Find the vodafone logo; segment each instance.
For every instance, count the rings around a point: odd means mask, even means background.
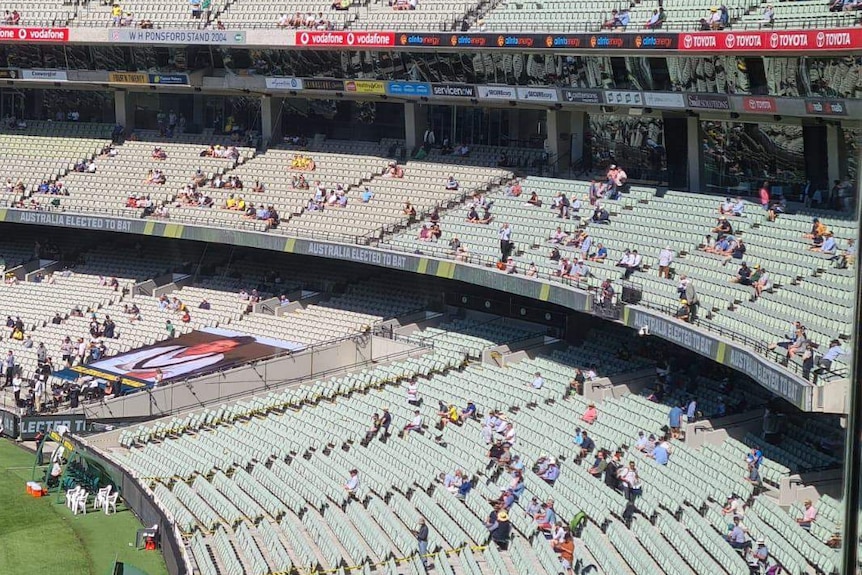
[[[778,34],[773,32],[770,36],[770,44],[771,48],[776,49],[779,45],[780,39]]]
[[[683,38],[683,44],[684,48],[689,49],[692,47],[693,42],[693,38],[691,34],[685,34]]]
[[[349,33],[348,33],[346,37],[347,43],[349,45],[354,45],[355,43],[355,35],[351,32]]]
[[[301,33],[301,34],[299,39],[301,44],[306,45],[309,43],[310,37],[309,39],[309,34],[306,32]]]
[[[735,34],[731,33],[728,33],[725,37],[725,45],[727,49],[732,49],[735,47],[736,43],[736,38]]]
[[[824,32],[819,32],[816,36],[816,45],[818,48],[822,48],[825,46],[826,40],[826,36]]]
[[[0,41],[17,42],[67,42],[69,39],[69,28],[42,28],[20,27],[0,27]]]

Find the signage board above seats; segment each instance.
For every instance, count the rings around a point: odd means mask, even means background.
[[[431,88],[429,83],[421,82],[407,82],[394,81],[390,82],[387,82],[386,91],[389,94],[395,96],[405,96],[426,97],[431,95]]]
[[[551,88],[519,87],[517,90],[518,98],[519,100],[532,102],[545,102],[556,103],[559,99],[557,89]]]
[[[395,32],[379,32],[371,31],[367,32],[341,31],[302,31],[295,34],[295,44],[299,46],[318,47],[372,48],[391,47],[395,45]]]
[[[745,31],[731,32],[704,32],[680,34],[679,49],[686,51],[713,51],[754,52],[775,51],[779,52],[792,51],[819,51],[852,50],[862,48],[862,30],[849,27],[845,29],[821,30],[810,29],[806,30]]]
[[[468,98],[476,98],[476,87],[472,85],[445,83],[436,83],[432,85],[432,95],[443,97]]]
[[[805,102],[806,113],[810,115],[819,116],[845,116],[848,114],[847,109],[847,104],[844,100],[830,99],[806,99]]]
[[[385,82],[381,81],[361,80],[349,80],[345,82],[345,91],[360,94],[367,94],[382,95],[386,93],[385,87]]]
[[[489,48],[550,49],[630,49],[634,50],[675,49],[677,45],[678,33],[629,34],[558,34],[508,33],[502,34],[465,32],[467,33],[403,33],[398,35],[396,39],[398,47],[439,47],[484,49]]]
[[[112,28],[108,33],[108,40],[112,43],[135,44],[203,45],[228,46],[246,45],[246,32],[242,31],[208,30],[177,30],[126,28]]]
[[[20,71],[20,77],[22,80],[56,82],[67,82],[68,80],[67,72],[64,70],[30,70],[26,69]]]
[[[69,42],[70,36],[70,32],[69,28],[38,27],[8,27],[4,26],[0,28],[0,43],[64,43]]]
[[[267,77],[265,80],[266,89],[271,90],[300,91],[304,89],[303,79],[294,77]]]
[[[189,77],[184,74],[152,74],[137,72],[110,72],[108,75],[108,82],[114,84],[156,85],[189,85]]]

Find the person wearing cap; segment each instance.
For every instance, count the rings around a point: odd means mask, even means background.
[[[733,228],[726,216],[722,215],[718,217],[717,224],[711,231],[719,236],[724,235],[733,235]]]
[[[638,433],[638,438],[635,443],[634,447],[637,451],[644,452],[646,447],[648,443],[648,439],[644,431],[640,430]]]
[[[803,502],[804,507],[803,516],[796,519],[797,524],[806,530],[810,530],[811,526],[815,521],[817,517],[817,510],[810,499],[808,499]]]
[[[525,508],[525,515],[531,519],[535,519],[540,512],[542,507],[537,497],[533,496]]]
[[[747,286],[751,285],[751,280],[752,270],[744,260],[737,271],[736,275],[730,278],[730,283],[736,283]]]
[[[508,547],[509,541],[511,534],[511,526],[507,511],[501,510],[496,515],[496,520],[489,528],[491,540],[502,550],[506,550]]]
[[[747,557],[749,566],[751,570],[752,574],[758,574],[765,571],[768,567],[769,552],[764,538],[762,537],[757,539],[755,548],[750,550]]]
[[[593,402],[590,402],[587,408],[581,417],[581,420],[587,424],[592,425],[597,420],[598,414],[597,408]]]
[[[604,208],[600,203],[596,203],[595,209],[591,219],[593,223],[606,224],[610,224],[610,215],[607,209]]]
[[[681,299],[679,306],[675,314],[675,318],[685,321],[690,321],[691,313],[691,308],[687,299]]]
[[[544,473],[540,477],[547,483],[552,486],[554,485],[560,474],[560,470],[557,463],[555,458],[550,458],[548,461],[548,466]]]

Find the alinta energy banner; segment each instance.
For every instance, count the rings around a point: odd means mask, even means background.
[[[184,380],[288,352],[301,351],[305,347],[302,343],[258,336],[217,328],[205,328],[135,350],[72,369],[78,372],[98,378],[114,380],[119,376],[125,385],[132,387],[152,386],[159,375],[164,382]]]

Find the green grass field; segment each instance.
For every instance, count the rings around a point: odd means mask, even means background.
[[[142,525],[132,512],[118,505],[118,513],[107,516],[101,512],[88,510],[87,515],[73,516],[62,500],[58,503],[56,494],[41,498],[33,498],[25,492],[26,481],[30,480],[35,455],[6,440],[0,440],[0,549],[0,574],[17,575],[52,573],[67,575],[109,575],[115,559],[137,567],[150,575],[166,575],[167,571],[161,553],[140,551],[133,548],[136,532]]]

